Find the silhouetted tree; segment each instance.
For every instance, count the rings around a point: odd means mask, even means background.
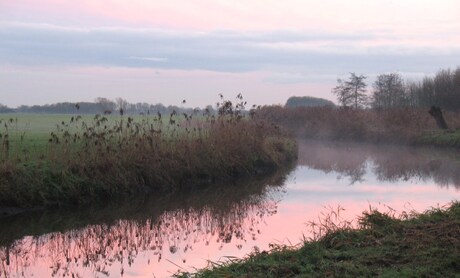
[[[374,89],[372,97],[372,101],[371,105],[375,108],[392,108],[406,106],[407,104],[405,93],[405,88],[404,83],[402,77],[399,73],[391,73],[387,74],[382,74],[378,75],[376,80],[373,85]]]
[[[460,110],[460,66],[455,70],[441,70],[433,77],[426,77],[420,82],[411,82],[406,87],[407,96],[411,105],[415,107],[427,107],[436,106],[441,107],[446,110]]]
[[[366,90],[367,84],[363,81],[367,78],[363,75],[359,75],[359,76],[354,73],[350,73],[350,78],[346,81],[339,79],[337,80],[338,84],[332,91],[337,97],[338,101],[341,105],[345,107],[350,106],[354,107],[356,109],[367,105],[367,99]]]

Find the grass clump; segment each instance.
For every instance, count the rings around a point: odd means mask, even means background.
[[[234,180],[253,175],[271,172],[296,158],[297,151],[295,141],[275,125],[250,117],[243,112],[245,102],[239,94],[236,104],[222,98],[218,115],[212,115],[206,111],[203,115],[178,114],[174,111],[168,115],[157,114],[141,117],[139,121],[120,112],[120,116],[105,116],[97,115],[89,122],[77,116],[58,124],[56,130],[50,133],[46,142],[27,139],[27,134],[17,130],[17,123],[14,119],[2,120],[4,127],[0,141],[0,206],[24,207],[77,204],[90,202],[96,199],[108,199],[114,195],[132,194],[136,192],[151,192],[158,194],[215,183]]]
[[[184,277],[340,277],[456,277],[460,271],[460,202],[454,202],[444,208],[434,208],[422,213],[403,214],[397,217],[392,213],[383,213],[373,209],[364,213],[358,220],[358,226],[354,227],[350,222],[335,223],[330,215],[324,218],[318,223],[311,224],[315,232],[313,238],[305,241],[301,247],[274,246],[269,252],[254,252],[244,259],[237,259],[220,264],[216,264],[209,269],[202,270],[194,274],[179,274]]]

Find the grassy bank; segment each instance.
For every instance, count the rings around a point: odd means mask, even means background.
[[[23,207],[82,204],[101,199],[108,199],[113,196],[141,192],[151,192],[158,194],[177,191],[182,189],[239,179],[249,176],[270,172],[295,159],[297,151],[295,141],[277,127],[260,120],[255,120],[240,113],[242,104],[233,105],[229,102],[223,102],[219,115],[201,115],[198,119],[186,114],[182,115],[177,114],[148,116],[135,119],[121,115],[108,117],[97,115],[90,120],[77,116],[58,123],[55,130],[48,134],[29,134],[18,126],[18,121],[14,118],[2,120],[0,160],[0,206]]]
[[[288,108],[277,106],[264,107],[257,113],[257,117],[271,121],[286,128],[301,138],[310,139],[346,141],[359,141],[377,143],[427,144],[441,146],[460,146],[460,118],[458,112],[445,112],[444,115],[447,122],[452,131],[444,132],[438,132],[435,120],[428,113],[428,109],[388,109],[384,110],[368,109],[360,109],[325,107],[306,107]]]
[[[442,209],[432,209],[421,214],[405,214],[399,217],[377,211],[365,212],[359,219],[358,228],[353,228],[347,223],[335,223],[329,219],[323,219],[323,223],[316,226],[316,238],[305,242],[300,248],[293,248],[282,246],[276,246],[269,252],[256,252],[241,260],[236,260],[218,265],[211,269],[203,270],[195,274],[182,274],[183,277],[341,277],[456,277],[460,271],[460,202],[454,202],[449,207]]]
[[[416,144],[430,145],[442,147],[449,147],[460,148],[460,128],[455,130],[435,130],[427,132],[422,133],[416,140]]]

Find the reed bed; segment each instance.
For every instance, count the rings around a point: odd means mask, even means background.
[[[408,144],[422,142],[420,139],[437,129],[435,121],[428,113],[427,109],[404,108],[384,109],[359,109],[328,107],[307,107],[287,108],[279,106],[267,106],[261,108],[257,115],[261,119],[268,120],[284,127],[302,138],[328,140],[351,141],[362,141],[378,143],[403,143]],[[445,112],[444,116],[451,130],[446,132],[448,133],[460,128],[460,114],[457,112]]]
[[[204,114],[199,116],[185,114],[179,115],[173,111],[170,115],[157,114],[136,119],[122,114],[118,116],[107,116],[97,115],[90,121],[84,120],[80,115],[73,116],[67,121],[63,121],[46,137],[46,141],[28,138],[27,133],[17,129],[18,123],[14,118],[2,120],[0,163],[0,206],[26,207],[82,204],[101,199],[109,199],[113,196],[141,192],[149,192],[159,194],[233,180],[252,175],[268,173],[295,159],[297,154],[296,142],[277,126],[243,113],[244,103],[240,97],[240,102],[234,105],[230,101],[222,100],[218,115]]]

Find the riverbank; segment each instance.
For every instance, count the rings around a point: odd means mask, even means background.
[[[242,179],[248,177],[268,174],[288,163],[295,161],[297,154],[297,146],[295,140],[276,126],[260,120],[255,120],[242,114],[230,103],[220,115],[205,115],[193,120],[191,115],[180,115],[175,114],[144,117],[138,120],[128,117],[119,116],[115,119],[97,115],[88,123],[77,116],[61,122],[47,137],[42,134],[37,138],[15,128],[16,123],[14,119],[3,120],[4,128],[1,139],[2,147],[0,154],[0,203],[2,207],[26,208],[80,205],[125,195],[140,194],[163,194]]]
[[[439,147],[445,147],[460,148],[460,128],[455,130],[435,130],[427,132],[422,133],[415,141],[416,144],[423,145],[429,145]]]
[[[358,220],[358,228],[353,228],[348,222],[336,223],[327,217],[320,222],[313,225],[316,237],[310,240],[306,240],[301,247],[275,246],[269,251],[258,251],[251,254],[246,259],[235,259],[225,263],[215,264],[213,268],[199,271],[194,274],[181,274],[179,277],[330,277],[455,277],[460,271],[460,264],[458,259],[460,255],[460,202],[456,201],[444,208],[434,208],[422,213],[403,214],[397,217],[389,213],[383,213],[375,210],[364,212]]]

